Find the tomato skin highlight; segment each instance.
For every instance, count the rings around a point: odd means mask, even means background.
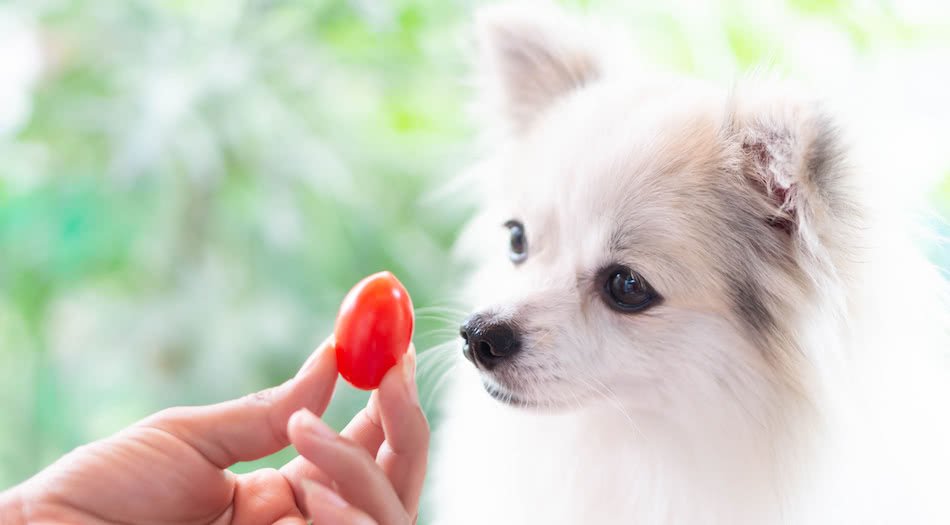
[[[385,271],[368,276],[356,284],[346,295],[341,305],[335,324],[335,347],[338,369],[341,375],[355,387],[366,390],[377,389],[387,371],[394,366],[408,349],[414,326],[413,306],[408,292],[392,273]]]

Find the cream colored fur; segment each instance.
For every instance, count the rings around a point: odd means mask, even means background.
[[[724,88],[684,79],[642,77],[624,67],[620,49],[594,41],[561,14],[496,7],[479,20],[484,106],[491,130],[491,151],[475,170],[485,206],[459,244],[478,268],[471,281],[472,308],[518,324],[526,348],[508,365],[483,374],[466,362],[456,368],[445,407],[447,417],[438,434],[429,486],[438,524],[859,524],[950,523],[950,434],[948,430],[947,319],[942,280],[893,224],[885,202],[875,202],[867,184],[900,184],[899,173],[874,174],[874,166],[863,165],[847,131],[821,105],[781,82],[752,78]],[[597,292],[597,269],[618,262],[640,271],[663,296],[662,303],[640,314],[621,314],[606,307]],[[501,225],[513,217],[524,223],[528,238],[528,260],[516,267],[506,258],[507,236]],[[485,383],[509,393],[521,406],[509,406],[487,395]]]

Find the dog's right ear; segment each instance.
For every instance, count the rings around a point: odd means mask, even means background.
[[[509,129],[516,133],[526,130],[547,109],[559,98],[599,78],[603,71],[603,66],[590,45],[585,42],[581,29],[570,24],[564,15],[552,8],[535,5],[500,5],[482,9],[477,15],[476,24],[479,52],[482,96]]]

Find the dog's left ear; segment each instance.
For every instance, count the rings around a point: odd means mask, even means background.
[[[479,10],[476,22],[480,64],[479,71],[483,98],[513,131],[518,132],[529,128],[536,118],[560,98],[598,78],[604,68],[582,30],[571,23],[564,14],[554,8],[535,5],[497,5]]]
[[[777,102],[773,99],[735,110],[731,124],[731,137],[739,152],[739,170],[746,183],[763,198],[763,220],[775,229],[790,235],[811,235],[816,218],[829,213],[835,214],[835,208],[848,205],[840,195],[843,166],[839,133],[834,123],[815,102]]]

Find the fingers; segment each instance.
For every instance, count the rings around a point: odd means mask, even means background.
[[[377,466],[373,457],[360,445],[340,436],[316,416],[307,410],[300,410],[291,417],[288,427],[288,431],[291,441],[301,455],[312,463],[329,478],[334,481],[340,495],[353,506],[365,512],[382,525],[404,525],[408,520],[402,502],[384,472]]]
[[[415,350],[411,346],[408,352],[397,366],[390,370],[384,378],[378,390],[372,394],[366,407],[354,417],[341,434],[351,444],[362,448],[365,452],[364,457],[375,458],[408,516],[415,516],[418,511],[418,505],[426,470],[429,436],[428,423],[418,401],[418,395],[415,382]],[[293,487],[299,501],[306,500],[301,490],[304,480],[313,479],[328,486],[337,480],[332,471],[325,466],[322,461],[307,454],[298,447],[301,456],[288,463],[281,471]],[[290,431],[294,446],[298,445],[295,431]],[[353,501],[360,508],[368,508]],[[291,425],[296,426],[298,422],[292,421]]]
[[[255,525],[263,523],[290,525],[305,525],[306,521],[289,491],[286,480],[274,469],[264,468],[237,477],[233,487],[229,524],[234,525]]]
[[[325,485],[332,484],[332,480],[328,477],[303,456],[298,456],[279,469],[290,484],[295,495],[296,500],[300,506],[307,500],[303,488],[303,483],[312,480]]]
[[[360,445],[371,455],[375,457],[385,437],[383,431],[377,407],[377,394],[375,391],[371,396],[366,407],[361,410],[339,434]],[[325,474],[303,456],[298,456],[282,467],[280,471],[290,483],[299,502],[305,501],[302,484],[306,480],[313,480],[327,485],[333,482]]]
[[[418,505],[426,470],[429,436],[428,423],[419,404],[414,377],[415,371],[415,352],[412,346],[397,366],[388,372],[377,391],[373,393],[366,407],[358,413],[340,434],[363,448],[377,463],[390,481],[392,487],[409,516],[415,516],[418,511]],[[302,501],[301,480],[312,479],[327,484],[332,483],[333,477],[322,470],[319,462],[311,462],[304,454],[287,464],[281,471],[294,488],[298,501]]]
[[[305,504],[309,518],[320,525],[377,525],[376,521],[364,512],[352,506],[332,490],[324,486],[309,480],[304,480],[302,484],[305,496]]]
[[[377,403],[372,407],[378,407],[378,415],[386,438],[376,456],[377,462],[386,474],[409,515],[414,517],[418,510],[418,505],[426,470],[429,440],[430,433],[428,423],[419,403],[415,377],[415,351],[411,346],[409,351],[403,358],[400,366],[393,369],[385,376],[377,392]]]
[[[294,378],[277,387],[238,399],[210,406],[173,408],[161,412],[139,423],[168,432],[185,441],[220,468],[225,468],[237,462],[257,459],[278,451],[288,445],[287,422],[292,414],[303,407],[317,414],[322,414],[330,400],[335,384],[337,373],[332,337],[319,346]]]
[[[374,391],[367,402],[367,406],[359,411],[341,432],[341,435],[361,445],[370,454],[375,457],[378,450],[385,439],[385,435],[378,409],[378,391]]]

